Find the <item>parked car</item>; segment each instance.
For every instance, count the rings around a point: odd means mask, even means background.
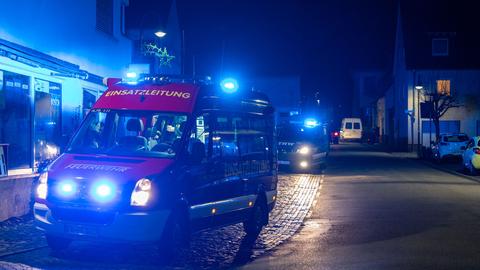
[[[344,118],[342,121],[340,135],[340,139],[343,140],[356,140],[358,141],[362,139],[362,135],[363,131],[362,123],[360,118]]]
[[[469,139],[468,135],[461,133],[454,134],[441,134],[438,142],[432,144],[432,153],[434,160],[439,162],[443,160],[444,158],[449,157],[456,157],[460,158],[463,154],[464,150],[468,143]]]
[[[480,136],[476,136],[478,137],[474,137],[469,140],[467,145],[465,148],[463,155],[463,168],[471,174],[474,175],[480,170]]]

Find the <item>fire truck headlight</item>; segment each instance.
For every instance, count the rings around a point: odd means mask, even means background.
[[[110,201],[115,198],[116,189],[115,185],[113,183],[105,181],[101,181],[103,182],[99,182],[94,185],[93,186],[91,192],[92,197],[97,201],[102,202],[106,202]]]
[[[307,161],[301,161],[299,164],[301,168],[308,168],[309,165]]]
[[[40,174],[39,179],[39,183],[37,187],[36,192],[37,198],[42,199],[46,199],[48,191],[47,181],[48,179],[48,172],[43,172],[45,173]]]
[[[146,206],[150,198],[151,186],[151,182],[149,179],[143,178],[139,180],[138,180],[132,193],[131,198],[131,205],[134,206]]]
[[[77,185],[75,182],[71,181],[62,181],[58,186],[57,193],[64,197],[70,197],[74,195],[77,191]]]
[[[299,153],[303,155],[306,155],[310,153],[310,147],[306,146],[304,146],[300,147],[297,151]]]

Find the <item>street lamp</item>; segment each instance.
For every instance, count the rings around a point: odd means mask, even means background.
[[[139,43],[140,41],[140,50],[143,51],[143,45],[144,31],[144,27],[145,21],[148,16],[158,16],[158,15],[152,12],[146,12],[148,13],[144,13],[141,19],[140,24]],[[161,38],[165,37],[167,33],[162,29],[156,28],[158,29],[155,29],[154,35],[159,38]]]
[[[167,33],[161,30],[159,30],[154,33],[156,37],[157,36],[159,38],[164,38],[162,37],[166,36]]]

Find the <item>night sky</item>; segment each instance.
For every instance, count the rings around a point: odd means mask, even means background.
[[[274,0],[177,0],[177,4],[181,28],[185,29],[186,49],[186,73],[191,72],[191,59],[195,54],[197,74],[216,75],[220,74],[222,49],[224,46],[224,72],[244,78],[252,78],[258,76],[300,75],[302,79],[302,95],[308,95],[320,90],[322,99],[335,106],[339,104],[348,106],[352,89],[351,72],[358,69],[387,69],[392,65],[396,8],[396,0],[370,0],[366,1],[342,0],[336,1]],[[144,8],[151,10],[161,8],[157,1],[130,0],[130,9],[138,13]]]

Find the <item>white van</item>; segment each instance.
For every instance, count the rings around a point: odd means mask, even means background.
[[[361,140],[362,136],[363,126],[362,128],[362,123],[360,118],[344,118],[342,121],[341,127],[340,136],[342,140]]]

